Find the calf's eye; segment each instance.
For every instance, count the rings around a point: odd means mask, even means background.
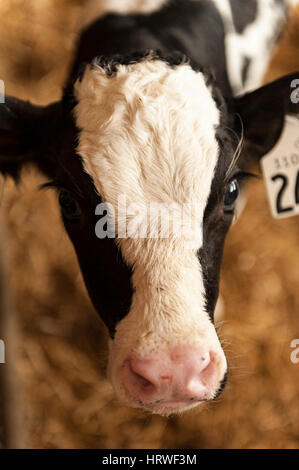
[[[233,179],[229,184],[227,187],[224,198],[224,211],[227,212],[233,212],[235,203],[237,198],[239,194],[239,188],[238,184],[237,179]]]
[[[71,221],[75,221],[79,219],[81,215],[81,209],[78,203],[67,189],[62,189],[59,194],[59,203],[61,207],[63,215],[67,220]]]

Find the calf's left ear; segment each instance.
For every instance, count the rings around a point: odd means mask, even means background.
[[[54,138],[53,131],[57,127],[61,114],[61,103],[55,103],[48,106],[36,106],[28,102],[7,96],[4,103],[0,104],[0,173],[11,176],[17,180],[22,167],[26,164],[32,162],[42,170],[47,167],[45,160],[47,144]]]
[[[258,89],[252,92],[230,100],[228,105],[234,120],[234,128],[240,137],[243,135],[243,144],[240,159],[240,166],[250,166],[271,150],[277,142],[283,130],[286,115],[297,115],[299,118],[299,72],[281,78]],[[299,120],[298,122],[298,134],[299,132]]]

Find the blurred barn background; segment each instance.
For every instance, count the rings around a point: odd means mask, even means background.
[[[262,180],[251,183],[248,192],[248,204],[239,221],[230,233],[226,245],[221,285],[225,314],[219,329],[229,360],[230,377],[225,392],[216,401],[183,416],[166,419],[123,407],[115,398],[105,375],[106,347],[106,334],[87,297],[72,247],[63,230],[55,195],[51,191],[41,192],[37,188],[45,179],[30,168],[25,172],[21,185],[17,187],[9,180],[5,183],[1,228],[6,233],[1,245],[9,268],[5,281],[11,293],[10,305],[17,319],[16,351],[7,351],[6,369],[15,364],[19,376],[17,404],[23,414],[23,422],[13,430],[31,448],[299,448],[299,366],[290,361],[291,340],[299,337],[299,224],[298,217],[275,222],[270,216]],[[7,93],[41,105],[59,98],[75,44],[77,27],[86,0],[0,0],[0,77],[5,83]],[[299,9],[291,17],[266,79],[270,80],[299,68]]]

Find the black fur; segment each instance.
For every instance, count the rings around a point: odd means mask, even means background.
[[[229,0],[230,2],[233,18],[235,29],[240,35],[248,25],[252,23],[256,19],[257,13],[257,0]]]
[[[224,41],[225,32],[220,14],[212,2],[208,0],[195,1],[185,0],[173,0],[159,11],[150,15],[108,15],[94,22],[87,30],[83,32],[79,40],[76,57],[70,75],[69,84],[74,82],[82,63],[90,63],[97,56],[112,56],[116,54],[122,57],[134,54],[138,51],[161,50],[165,56],[172,57],[174,51],[178,51],[189,58],[195,66],[211,70],[224,95],[231,95],[231,89],[228,79],[225,60]]]
[[[104,69],[106,74],[111,77],[117,73],[118,67],[120,65],[131,65],[145,60],[162,61],[166,63],[171,67],[176,67],[180,65],[190,63],[190,59],[185,55],[178,51],[174,51],[171,55],[167,55],[160,50],[148,50],[140,52],[137,51],[131,54],[125,55],[116,54],[111,56],[99,56],[94,59],[93,64],[99,66]]]

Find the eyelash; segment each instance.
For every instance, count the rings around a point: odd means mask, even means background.
[[[230,178],[225,180],[225,186],[229,185],[232,180],[237,179],[238,182],[242,182],[252,178],[258,179],[260,178],[259,175],[254,174],[254,173],[238,170],[236,173],[233,174],[229,177]]]
[[[57,180],[51,180],[53,181],[49,181],[39,186],[40,191],[41,190],[54,189],[60,191],[64,189],[66,189],[64,185]],[[80,190],[75,188],[69,192],[74,194],[74,197],[81,198],[82,198],[82,194]]]
[[[51,181],[41,184],[39,187],[40,190],[55,189],[62,189],[62,185],[56,181],[52,180],[54,181]]]

